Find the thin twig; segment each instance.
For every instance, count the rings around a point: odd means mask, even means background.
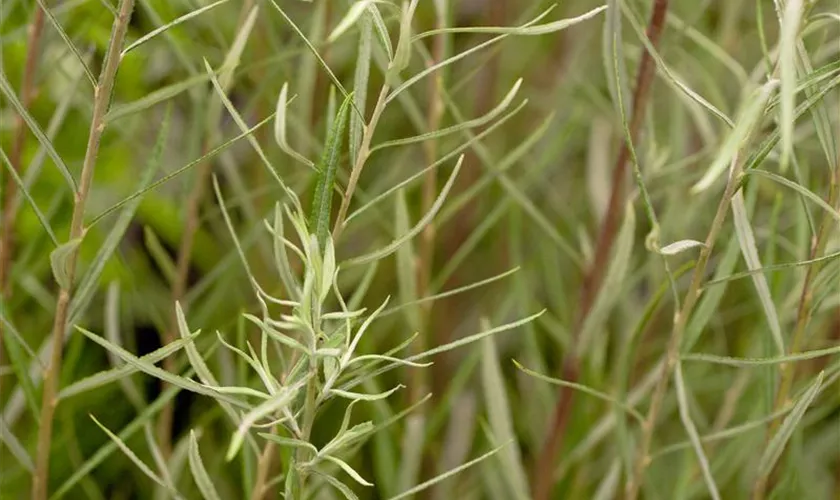
[[[429,289],[434,261],[434,252],[437,228],[433,220],[423,230],[420,236],[417,269],[417,297],[421,298],[431,294]],[[431,132],[440,128],[444,106],[441,96],[444,86],[444,72],[439,71],[429,81],[429,105],[427,117],[427,130]],[[436,198],[437,188],[437,168],[432,168],[424,175],[422,191],[422,213],[429,213]],[[418,402],[428,391],[428,370],[411,370],[412,381],[410,385],[410,405]],[[428,62],[429,67],[443,60],[445,56],[446,38],[442,35],[433,38],[432,57]],[[432,139],[423,143],[427,164],[434,164],[437,159],[439,148],[438,140]],[[436,6],[437,13],[435,29],[445,29],[446,19],[445,6]],[[426,328],[430,327],[433,304],[431,301],[421,307]],[[417,353],[426,351],[428,343],[426,337],[421,335],[415,347]]]
[[[607,211],[598,237],[594,259],[585,276],[582,285],[574,332],[579,332],[590,312],[602,280],[617,232],[619,215],[625,202],[625,186],[627,179],[627,165],[630,154],[629,145],[623,140],[612,174],[612,186]],[[534,500],[548,500],[551,491],[555,457],[562,444],[573,405],[574,391],[567,387],[561,387],[558,391],[558,398],[548,436],[534,469]],[[640,132],[655,73],[653,58],[646,50],[642,55],[633,96],[632,112],[629,128],[629,140],[635,143]],[[668,8],[668,0],[655,0],[646,34],[654,50],[658,46]],[[579,361],[575,356],[576,349],[571,348],[563,363],[562,371],[564,380],[576,383],[579,373]]]
[[[800,353],[806,332],[813,313],[813,282],[822,267],[819,263],[808,268],[800,296],[797,312],[797,318],[790,348],[789,354]],[[781,366],[781,382],[774,403],[774,411],[784,407],[790,404],[789,398],[796,372],[796,363],[789,363]],[[819,228],[813,239],[810,255],[811,261],[823,255],[829,240],[828,235],[835,222],[830,213],[825,212]],[[831,177],[827,202],[832,207],[836,206],[840,197],[840,166],[838,166]],[[765,496],[772,475],[772,474],[762,475],[757,478],[753,488],[753,500],[762,500]],[[766,443],[775,435],[781,423],[781,419],[775,419],[770,425],[766,436]]]
[[[704,245],[701,249],[682,307],[676,316],[674,326],[666,349],[666,361],[662,367],[660,376],[654,389],[646,418],[642,426],[642,436],[639,450],[637,454],[633,472],[627,486],[627,500],[635,500],[638,495],[645,471],[650,461],[649,451],[656,423],[672,372],[678,360],[680,345],[690,316],[699,298],[702,284],[711,253],[729,210],[730,201],[739,187],[742,165],[736,156],[732,161],[732,170],[724,194],[721,199]]]
[[[364,127],[364,133],[362,139],[350,176],[347,187],[338,212],[333,231],[332,237],[336,242],[344,228],[346,215],[360,176],[363,169],[370,154],[370,147],[376,127],[385,107],[386,100],[388,96],[389,86],[385,83],[381,89],[380,94],[377,101],[368,124]]]
[[[88,141],[77,192],[74,195],[74,205],[68,241],[79,240],[85,235],[84,220],[85,208],[94,174],[102,136],[106,127],[105,118],[110,104],[112,92],[120,60],[120,54],[134,6],[134,0],[122,0],[118,14],[114,19],[110,41],[101,73],[94,91],[94,104]],[[68,313],[72,287],[76,272],[78,246],[67,257],[67,276],[59,293],[52,335],[52,350],[50,363],[44,374],[42,402],[37,450],[36,468],[33,480],[32,500],[46,500],[49,474],[49,463],[54,415],[58,402],[57,394],[58,380],[60,374],[65,333],[68,327]]]
[[[276,444],[272,441],[267,441],[264,449],[258,460],[257,475],[253,491],[251,496],[251,500],[262,500],[265,495],[266,491],[265,491],[275,452]]]

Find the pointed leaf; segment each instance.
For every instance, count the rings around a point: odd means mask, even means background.
[[[220,495],[218,494],[202,461],[195,433],[191,429],[189,439],[189,463],[192,474],[198,488],[205,500],[220,500]]]
[[[365,486],[373,486],[373,484],[367,481],[357,472],[345,462],[333,456],[327,455],[322,458],[328,461],[335,463],[337,465],[343,470],[353,479],[358,483]]]
[[[696,240],[688,239],[680,240],[665,246],[659,249],[659,253],[670,256],[675,255],[690,249],[704,246],[704,243]]]
[[[813,401],[819,393],[824,377],[824,372],[820,372],[816,379],[795,405],[791,412],[786,416],[781,426],[771,440],[761,457],[758,468],[759,477],[764,477],[770,474],[781,455],[787,443]]]
[[[337,114],[334,124],[327,140],[320,160],[317,166],[318,178],[314,194],[313,203],[309,224],[311,232],[317,236],[318,243],[322,248],[325,243],[329,230],[333,191],[339,162],[341,155],[349,110],[352,99],[352,93],[343,102]]]

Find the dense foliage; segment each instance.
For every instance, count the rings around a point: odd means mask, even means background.
[[[836,0],[627,0],[546,2],[535,0],[4,0],[0,3],[2,192],[0,226],[0,498],[426,498],[437,499],[662,498],[838,498],[840,485],[840,7]]]

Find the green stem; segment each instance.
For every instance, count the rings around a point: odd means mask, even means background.
[[[316,414],[317,404],[317,394],[318,390],[317,383],[317,361],[313,353],[310,358],[309,379],[307,385],[304,405],[303,420],[301,440],[305,442],[309,442]],[[305,487],[308,476],[308,471],[303,468],[297,470],[298,476],[298,491],[300,498],[304,498]],[[298,466],[310,459],[311,450],[304,448],[297,448],[295,456],[295,465]]]
[[[71,223],[69,241],[80,239],[85,235],[84,220],[85,208],[93,178],[102,137],[106,126],[105,117],[110,105],[111,96],[120,60],[120,50],[124,42],[134,5],[134,0],[122,0],[119,11],[113,22],[111,38],[101,73],[94,89],[94,105],[87,146],[78,189],[74,194],[74,206]],[[52,350],[50,363],[44,374],[44,380],[35,472],[33,479],[32,500],[45,500],[47,496],[51,443],[54,415],[58,403],[57,392],[65,333],[68,327],[68,315],[73,283],[75,277],[78,252],[78,247],[69,255],[67,265],[68,273],[66,282],[59,292],[52,334]]]
[[[742,166],[737,157],[733,161],[734,168],[730,175],[724,194],[720,201],[711,227],[701,251],[682,307],[677,315],[667,349],[666,359],[654,390],[648,412],[642,427],[642,439],[635,463],[633,473],[627,487],[627,500],[635,500],[638,496],[644,474],[650,461],[650,447],[657,420],[672,372],[678,360],[681,343],[690,316],[701,292],[701,287],[712,250],[728,213],[730,201],[739,188]]]
[[[338,214],[333,231],[333,240],[337,241],[340,234],[344,228],[346,215],[353,195],[355,191],[361,173],[370,154],[370,147],[373,135],[379,120],[384,110],[388,95],[389,87],[386,83],[382,88],[370,120],[366,126],[358,153],[352,169],[344,197],[340,206]]]
[[[800,352],[804,340],[805,334],[813,312],[813,282],[822,267],[819,263],[808,267],[799,301],[796,321],[789,354],[795,354]],[[781,366],[781,381],[774,403],[774,412],[790,404],[789,399],[795,375],[795,364],[788,363]],[[813,260],[825,254],[830,227],[835,223],[831,214],[826,212],[824,215],[812,245],[810,259]],[[771,474],[766,474],[757,478],[753,490],[753,499],[760,500],[765,497]],[[836,206],[840,196],[837,177],[840,176],[840,167],[831,178],[827,203],[831,206]],[[776,419],[771,423],[766,436],[767,443],[777,431],[781,423],[781,419]]]

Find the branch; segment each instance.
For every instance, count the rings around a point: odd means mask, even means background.
[[[100,76],[94,90],[94,105],[88,141],[78,189],[74,194],[74,205],[68,242],[83,239],[85,232],[83,217],[93,177],[102,136],[106,126],[105,120],[120,60],[120,50],[124,42],[134,5],[134,0],[122,0],[119,12],[114,20],[108,49]],[[75,277],[78,252],[78,244],[67,257],[67,279],[63,281],[58,298],[52,336],[52,350],[50,363],[44,375],[44,380],[37,451],[36,470],[34,475],[32,496],[33,500],[45,500],[47,496],[47,488],[49,475],[49,462],[54,414],[58,403],[57,393],[58,379],[60,374],[65,333],[68,327],[68,313],[73,283]]]
[[[619,215],[625,203],[625,187],[627,176],[627,167],[630,151],[627,143],[623,142],[612,173],[612,188],[605,218],[598,237],[594,258],[583,280],[573,342],[589,314],[600,286],[617,232]],[[558,398],[548,436],[534,469],[534,500],[548,500],[553,482],[554,461],[563,441],[573,405],[574,391],[566,386],[558,389]],[[640,132],[655,73],[655,65],[649,52],[645,51],[642,55],[633,96],[632,114],[629,126],[629,140],[635,143]],[[658,45],[668,7],[668,0],[654,0],[653,7],[646,34],[654,50]],[[575,356],[575,349],[571,348],[563,364],[563,379],[575,383],[579,375],[579,361]]]

